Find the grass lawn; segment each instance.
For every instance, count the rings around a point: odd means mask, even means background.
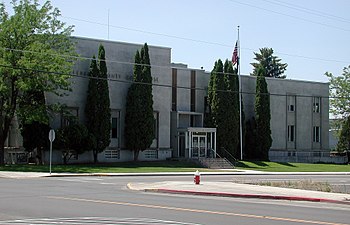
[[[219,171],[203,168],[202,168],[196,164],[190,162],[176,161],[157,161],[155,162],[127,162],[117,163],[95,164],[79,164],[57,165],[52,165],[52,172],[55,173],[136,173],[159,172],[194,172],[198,169],[200,172],[211,171]],[[236,169],[253,170],[272,172],[350,172],[350,165],[322,164],[289,163],[283,163],[259,161],[241,161],[236,163]],[[0,166],[0,171],[12,171],[35,172],[49,172],[49,165],[25,165],[10,165]]]
[[[188,162],[170,161],[161,161],[157,162],[127,162],[119,163],[97,164],[80,164],[56,165],[52,165],[52,172],[55,173],[136,173],[159,172],[194,172],[198,169],[200,171],[211,171],[205,168],[201,168],[196,164]],[[49,165],[29,165],[10,165],[0,166],[0,171],[12,171],[35,172],[49,172]]]
[[[281,163],[275,162],[255,161],[241,161],[235,164],[237,169],[254,170],[272,172],[350,172],[350,165],[327,164],[315,163],[317,164],[297,163]]]

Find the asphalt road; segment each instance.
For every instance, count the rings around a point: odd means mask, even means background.
[[[348,175],[292,175],[248,175],[250,176],[242,175],[237,176],[230,176],[216,177],[212,179],[220,179],[223,181],[232,181],[246,183],[269,182],[276,182],[293,181],[291,182],[304,180],[309,181],[328,183],[330,185],[337,187],[336,189],[344,193],[350,193],[350,176]]]
[[[325,203],[297,202],[251,199],[161,194],[132,191],[125,188],[128,182],[180,181],[187,180],[192,183],[192,177],[183,177],[171,176],[169,177],[56,177],[28,179],[0,179],[0,224],[130,224],[213,224],[217,225],[224,224],[257,224],[261,225],[308,224],[323,224],[327,225],[336,224],[350,224],[350,206]],[[347,176],[328,177],[317,176],[317,180],[336,182],[341,181],[347,185],[350,181]],[[212,181],[218,180],[230,182],[234,179],[242,179],[242,176],[206,176],[201,178]],[[283,177],[269,175],[265,177],[266,176],[245,176],[244,179],[283,179]],[[288,176],[289,179],[301,179],[300,175],[294,178]]]

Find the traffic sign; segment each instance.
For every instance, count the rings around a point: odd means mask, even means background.
[[[53,142],[55,139],[55,132],[52,128],[49,132],[49,138],[50,142]]]
[[[51,172],[52,158],[52,143],[55,139],[55,132],[52,128],[49,132],[50,148],[50,161],[49,170],[51,176]]]

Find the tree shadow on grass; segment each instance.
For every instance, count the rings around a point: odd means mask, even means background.
[[[295,167],[297,166],[291,164],[287,162],[276,162],[276,163],[284,166]]]
[[[247,168],[255,168],[257,167],[253,167],[251,166],[246,164],[246,163],[239,161],[237,161],[235,165],[236,167]]]
[[[262,161],[252,161],[250,162],[256,165],[261,167],[265,167],[269,166],[269,165]]]

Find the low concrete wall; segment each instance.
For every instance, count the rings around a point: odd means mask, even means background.
[[[270,161],[279,162],[288,162],[309,163],[320,163],[318,162],[326,163],[330,163],[343,164],[348,163],[348,158],[345,156],[332,156],[331,157],[330,152],[316,151],[280,151],[273,150],[269,151],[269,159]]]
[[[98,154],[98,162],[103,163],[122,162],[133,161],[133,152],[128,150],[117,150],[119,149],[114,150],[106,149],[106,150]],[[151,149],[140,152],[138,160],[141,161],[155,161],[160,160],[158,161],[165,160],[171,157],[172,153],[172,149]],[[92,151],[88,151],[81,154],[79,154],[77,158],[71,157],[68,162],[68,164],[75,163],[93,163],[93,155]],[[52,164],[63,164],[62,151],[58,150],[53,150],[52,159]],[[45,164],[49,164],[49,151],[45,151],[44,160]]]

